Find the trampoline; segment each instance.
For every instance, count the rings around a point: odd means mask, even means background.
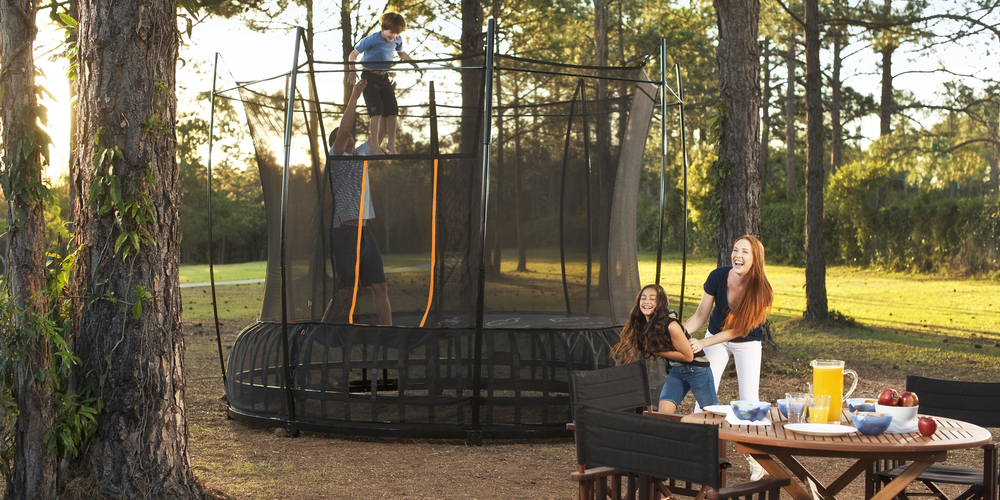
[[[667,80],[650,81],[643,66],[624,68],[588,67],[522,59],[494,53],[495,22],[490,20],[484,53],[418,63],[429,72],[423,79],[397,74],[400,84],[399,155],[351,158],[365,161],[375,216],[368,225],[382,252],[392,308],[392,326],[380,325],[368,293],[359,285],[346,306],[334,298],[340,288],[332,248],[338,233],[333,231],[334,181],[327,170],[326,135],[341,122],[344,63],[316,61],[300,51],[303,31],[298,29],[291,72],[213,92],[214,98],[239,100],[245,108],[263,188],[268,227],[267,272],[259,319],[239,333],[227,362],[219,345],[229,416],[252,423],[285,428],[293,435],[302,430],[385,436],[464,438],[475,444],[485,438],[569,436],[564,426],[570,419],[568,373],[615,365],[610,355],[640,285],[636,247],[636,201],[651,117],[657,108],[666,110]],[[463,99],[462,86],[478,85],[477,103]],[[665,50],[661,41],[658,63],[665,66]]]

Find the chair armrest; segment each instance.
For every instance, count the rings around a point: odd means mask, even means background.
[[[571,474],[571,480],[580,482],[592,480],[615,475],[621,475],[628,474],[628,472],[608,467],[596,467],[587,469],[583,472],[576,472]]]
[[[656,411],[645,411],[643,416],[650,416],[667,420],[676,421],[680,421],[683,417],[683,415],[673,413],[669,413]]]
[[[710,500],[721,500],[741,497],[763,492],[773,491],[777,491],[791,483],[788,478],[767,478],[753,482],[747,483],[737,486],[723,488],[717,491],[709,491],[706,498]]]

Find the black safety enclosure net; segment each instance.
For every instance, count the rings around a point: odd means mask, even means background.
[[[389,436],[485,438],[565,435],[569,416],[568,373],[615,365],[609,355],[640,286],[636,250],[636,202],[651,116],[659,103],[661,82],[650,82],[643,67],[618,68],[574,66],[502,56],[489,43],[483,53],[459,59],[417,62],[427,72],[393,70],[399,104],[397,154],[327,158],[328,137],[344,116],[344,64],[313,61],[298,44],[290,73],[213,92],[214,98],[242,101],[254,142],[266,206],[268,229],[267,277],[258,321],[242,330],[224,367],[230,416],[267,425],[306,430]],[[344,188],[330,171],[343,161],[352,161],[369,179],[363,196],[375,215],[361,225],[374,237],[383,259],[392,319],[377,314],[373,292],[355,279],[355,252],[335,253],[337,245],[356,247],[359,222],[334,223],[335,194]],[[368,114],[361,98],[355,128],[359,146],[368,139]]]

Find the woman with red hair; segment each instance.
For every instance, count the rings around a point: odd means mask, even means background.
[[[732,265],[721,267],[711,272],[704,285],[704,293],[697,310],[684,324],[687,332],[694,332],[708,322],[708,328],[703,340],[694,340],[694,349],[703,348],[709,360],[717,390],[730,356],[734,359],[739,387],[740,400],[759,401],[759,382],[762,352],[763,324],[767,318],[773,302],[774,293],[765,273],[764,247],[758,238],[750,235],[743,235],[734,242],[731,257]],[[751,479],[756,480],[763,476],[764,470],[751,459]]]

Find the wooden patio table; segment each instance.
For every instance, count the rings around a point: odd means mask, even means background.
[[[938,424],[936,432],[930,436],[923,436],[918,433],[865,435],[858,432],[843,436],[818,436],[801,434],[784,428],[786,422],[776,407],[772,407],[769,415],[772,425],[767,426],[745,425],[732,426],[723,416],[706,412],[701,412],[685,416],[682,422],[720,425],[719,438],[734,441],[738,452],[752,455],[772,477],[788,477],[792,481],[784,488],[795,500],[812,500],[812,496],[803,486],[808,477],[814,482],[820,494],[830,500],[879,459],[899,459],[912,463],[907,469],[870,500],[888,500],[904,489],[932,464],[946,460],[948,451],[980,446],[991,441],[992,435],[987,429],[962,421],[938,417],[934,417]],[[800,456],[852,458],[857,461],[826,487],[796,458]],[[850,426],[850,416],[845,408],[841,422]],[[791,474],[779,465],[779,460]],[[803,482],[794,481],[793,475]]]

